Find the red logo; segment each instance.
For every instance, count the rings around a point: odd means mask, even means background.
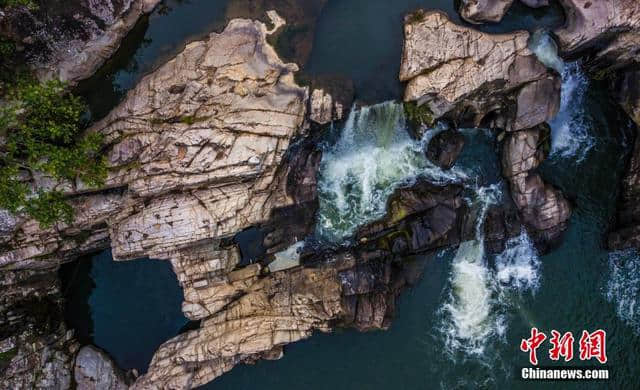
[[[550,340],[552,347],[549,352],[550,359],[557,361],[561,356],[564,357],[564,361],[569,361],[573,359],[573,344],[574,340],[572,332],[567,332],[561,336],[560,332],[553,330],[551,331],[552,337]]]
[[[590,333],[584,329],[579,342],[579,358],[584,361],[595,358],[602,364],[607,363],[606,348],[606,333],[602,328]],[[551,360],[557,361],[562,357],[567,362],[573,360],[573,352],[574,338],[572,332],[566,332],[562,334],[556,330],[552,330],[550,339],[551,347],[549,351],[549,356]],[[532,365],[538,365],[537,350],[547,338],[546,334],[540,332],[534,326],[531,330],[531,336],[526,339],[522,339],[520,346],[520,350],[529,353],[529,360]]]
[[[548,337],[543,333],[537,331],[539,330],[535,327],[531,329],[531,337],[528,339],[522,339],[520,347],[521,351],[525,352],[529,352],[529,359],[532,365],[537,365],[537,360],[536,351],[542,343]]]

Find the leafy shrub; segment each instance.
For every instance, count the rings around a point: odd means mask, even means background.
[[[0,146],[0,207],[7,209],[14,213],[24,211],[37,220],[45,227],[61,220],[70,221],[72,217],[72,209],[65,201],[63,195],[57,191],[38,191],[32,194],[21,175],[43,172],[56,179],[73,181],[79,179],[90,186],[102,185],[106,176],[106,165],[100,154],[102,139],[100,134],[93,133],[81,136],[83,127],[82,118],[87,109],[80,99],[65,91],[64,84],[58,81],[50,81],[42,84],[28,80],[20,79],[10,90],[0,111],[0,138],[4,141]]]

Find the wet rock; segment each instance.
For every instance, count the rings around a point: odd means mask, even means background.
[[[28,62],[40,79],[49,79],[56,78],[73,84],[90,76],[117,50],[122,39],[133,27],[140,17],[149,12],[158,4],[160,0],[112,0],[104,1],[84,0],[62,1],[57,0],[38,2],[38,7],[35,11],[23,6],[8,7],[0,18],[0,33],[25,46],[25,51]]]
[[[635,41],[637,45],[640,26],[640,3],[634,0],[595,1],[591,0],[561,0],[560,2],[565,9],[566,21],[563,27],[554,31],[557,37],[561,51],[564,55],[576,55],[585,50],[594,48],[598,57],[617,47],[624,46],[628,47],[628,41]],[[637,51],[633,50],[629,55],[637,55]]]
[[[416,184],[410,187],[397,189],[390,197],[387,204],[387,212],[384,218],[369,224],[359,229],[356,234],[356,241],[396,255],[405,255],[425,252],[439,247],[458,244],[460,239],[461,223],[466,210],[462,197],[462,187],[458,185],[439,186],[420,179]]]
[[[640,205],[638,201],[640,194],[640,138],[636,132],[634,145],[624,178],[622,180],[622,191],[618,203],[617,217],[614,231],[609,234],[608,243],[610,249],[617,250],[634,247],[640,249]],[[640,71],[631,69],[619,75],[618,80],[613,89],[618,102],[639,127],[640,125]]]
[[[66,329],[63,320],[60,287],[54,269],[31,269],[29,270],[1,270],[0,275],[0,339],[0,388],[5,389],[45,388],[50,389],[71,389],[73,357],[78,347],[71,332]]]
[[[552,118],[557,113],[560,97],[558,75],[548,70],[527,47],[529,33],[522,31],[506,34],[492,35],[454,24],[442,12],[435,11],[414,14],[405,18],[405,39],[399,80],[407,82],[404,99],[428,107],[434,119],[445,117],[452,119],[459,125],[501,127],[511,132],[536,125]]]
[[[309,101],[309,114],[310,120],[318,124],[323,125],[335,121],[341,120],[347,116],[354,99],[354,88],[352,80],[336,75],[322,75],[311,77],[304,77],[303,82],[308,83],[309,87],[312,92]]]
[[[504,251],[506,241],[521,234],[522,230],[522,225],[516,208],[511,200],[507,200],[499,205],[493,205],[488,209],[484,224],[484,229],[485,237],[484,241],[486,250],[491,253],[500,253]]]
[[[571,206],[559,190],[544,182],[542,178],[535,170],[546,156],[545,147],[548,143],[549,127],[541,126],[536,128],[516,132],[507,135],[503,147],[502,162],[503,174],[510,184],[512,198],[521,216],[523,222],[530,232],[539,249],[545,251],[557,244],[561,237],[562,231],[566,229],[571,212]]]
[[[76,356],[74,371],[74,377],[77,390],[96,390],[100,389],[121,390],[127,390],[128,386],[125,379],[125,374],[120,370],[106,353],[91,345],[88,345],[81,348]]]
[[[464,146],[465,142],[464,136],[456,130],[445,130],[435,135],[430,141],[427,147],[426,154],[429,160],[443,169],[450,169],[455,163]]]
[[[503,17],[512,4],[514,0],[462,0],[460,3],[460,13],[463,19],[471,23],[478,24],[489,22],[499,22]]]

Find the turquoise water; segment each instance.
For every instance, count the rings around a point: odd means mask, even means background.
[[[515,246],[519,257],[531,258],[527,271],[532,285],[501,281],[498,273],[504,257],[486,255],[483,267],[491,284],[490,318],[489,331],[480,344],[481,352],[465,350],[465,340],[453,349],[448,341],[457,336],[443,307],[450,303],[456,274],[452,265],[457,253],[455,249],[406,261],[419,261],[426,269],[418,284],[401,295],[396,319],[390,330],[362,333],[351,330],[337,330],[332,334],[318,334],[309,339],[286,347],[284,358],[278,361],[262,361],[253,366],[241,365],[203,388],[214,389],[265,389],[356,389],[577,388],[639,388],[640,315],[636,303],[640,270],[633,253],[620,260],[604,248],[604,238],[614,216],[618,185],[628,149],[625,139],[629,124],[603,95],[604,85],[586,84],[578,98],[570,101],[552,125],[556,150],[540,169],[545,179],[560,187],[574,203],[574,213],[562,245],[549,255],[536,256],[526,244]],[[180,312],[182,294],[168,263],[149,260],[120,263],[111,262],[108,251],[94,258],[81,283],[69,288],[71,318],[79,319],[74,327],[86,338],[111,353],[122,367],[144,369],[158,345],[179,332],[187,322]],[[401,51],[403,13],[418,7],[438,7],[457,19],[452,0],[373,0],[329,0],[318,21],[314,49],[304,71],[312,74],[339,73],[354,79],[357,99],[375,103],[399,97],[403,87],[396,81]],[[115,59],[84,87],[95,117],[103,116],[139,78],[181,48],[186,42],[216,29],[224,19],[224,1],[193,0],[188,2],[168,1],[172,10],[155,12],[148,20],[140,22]],[[517,379],[519,367],[527,365],[527,355],[517,348],[533,324],[547,333],[552,329],[576,333],[603,327],[608,333],[609,365],[614,378],[608,383],[560,383],[528,384]],[[515,5],[501,25],[483,26],[482,30],[499,31],[560,25],[563,19],[558,7],[534,11]],[[481,142],[483,135],[477,132],[470,140],[460,163],[466,166],[481,165],[487,158],[495,160],[496,148],[491,142]],[[484,182],[496,182],[498,168],[494,162],[494,170],[479,170]],[[550,364],[544,347],[538,353],[542,365]]]
[[[468,350],[473,340],[461,340],[461,346],[451,349],[447,339],[451,330],[441,308],[450,301],[452,266],[456,251],[451,249],[434,256],[421,258],[426,270],[421,281],[401,297],[396,318],[390,330],[366,333],[348,330],[329,335],[319,334],[308,340],[286,347],[284,358],[276,362],[260,362],[254,366],[240,366],[202,389],[252,389],[257,382],[264,388],[293,389],[303,387],[309,389],[390,389],[545,388],[640,388],[640,381],[636,375],[640,367],[640,327],[618,315],[616,304],[607,295],[613,277],[610,254],[604,247],[603,239],[615,212],[616,189],[624,163],[626,119],[598,91],[603,87],[591,84],[585,95],[587,132],[596,140],[580,163],[568,156],[555,156],[545,162],[541,171],[546,178],[562,188],[575,204],[575,210],[562,245],[552,253],[537,259],[539,269],[530,269],[531,279],[520,279],[529,282],[536,288],[527,288],[513,283],[492,296],[491,317],[501,319],[481,342],[481,352]],[[532,325],[547,333],[552,329],[580,334],[583,329],[592,331],[601,327],[607,331],[608,364],[613,378],[609,383],[526,383],[518,379],[518,369],[528,365],[528,355],[519,351],[520,339],[528,337]],[[541,348],[538,353],[541,366],[555,365],[546,356],[548,349]],[[487,267],[491,276],[496,274],[498,257],[489,256]],[[633,311],[636,297],[630,296],[625,309]],[[570,366],[595,365],[582,363],[576,358]],[[523,251],[517,256],[531,255]]]
[[[168,261],[152,260],[137,260],[121,262],[112,261],[111,251],[104,251],[96,255],[67,264],[62,269],[63,289],[66,300],[65,310],[69,326],[74,329],[81,343],[92,343],[105,350],[111,355],[119,366],[127,370],[135,368],[141,373],[146,372],[149,363],[156,349],[165,341],[177,335],[188,323],[181,310],[183,295],[182,291]]]

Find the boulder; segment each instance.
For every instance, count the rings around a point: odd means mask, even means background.
[[[564,26],[554,31],[557,37],[561,53],[566,56],[576,56],[581,54],[586,50],[593,51],[592,56],[596,59],[606,57],[608,66],[612,65],[618,68],[628,64],[640,53],[640,3],[635,0],[617,0],[605,1],[583,0],[561,0],[560,2],[565,9],[566,21]]]
[[[640,248],[640,205],[638,201],[640,194],[640,137],[636,131],[634,147],[622,182],[622,191],[618,201],[618,209],[616,223],[613,231],[609,234],[608,241],[609,248],[613,250],[619,250],[633,247]],[[618,75],[617,82],[613,88],[615,96],[622,107],[637,125],[640,126],[640,70],[631,69]]]
[[[514,0],[462,0],[460,3],[460,9],[459,11],[463,19],[470,23],[477,24],[488,22],[499,22],[503,17],[512,4]]]
[[[521,216],[522,221],[529,230],[538,247],[544,252],[559,242],[562,233],[566,228],[571,212],[571,206],[559,190],[544,182],[540,174],[535,171],[546,156],[544,144],[548,144],[549,128],[544,126],[508,134],[504,141],[502,159],[503,174],[510,185],[512,199]]]
[[[88,345],[81,348],[76,355],[74,371],[74,377],[77,390],[99,390],[103,389],[116,390],[127,390],[128,386],[125,379],[125,375],[105,352],[91,345]]]
[[[483,33],[470,28],[457,25],[450,21],[443,12],[433,11],[413,14],[405,19],[404,33],[405,37],[399,80],[407,82],[404,99],[426,106],[432,113],[433,119],[450,118],[460,125],[500,127],[510,132],[534,126],[554,117],[559,108],[560,96],[559,75],[547,69],[527,46],[530,33],[523,31],[498,35]]]
[[[160,0],[109,0],[105,1],[85,0],[77,0],[67,1],[56,0],[38,2],[38,8],[34,10],[23,6],[9,7],[0,16],[0,34],[7,36],[25,47],[26,58],[39,79],[58,79],[74,84],[93,75],[102,64],[116,52],[122,40],[144,14],[149,13],[158,4]]]
[[[24,270],[4,270],[0,271],[0,336],[0,389],[27,389],[37,388],[66,390],[71,388],[73,372],[73,357],[79,347],[73,338],[73,332],[68,330],[64,324],[59,280],[56,276],[56,269],[39,269],[35,268]]]
[[[295,201],[287,192],[287,169],[279,169],[291,140],[304,134],[303,125],[308,91],[293,82],[293,74],[297,69],[296,64],[284,64],[266,42],[266,28],[262,23],[234,19],[222,33],[210,35],[208,40],[192,42],[175,58],[144,78],[109,115],[89,130],[104,133],[108,145],[106,156],[110,170],[104,189],[83,191],[81,185],[75,186],[80,195],[74,196],[75,221],[68,226],[61,223],[49,229],[41,229],[35,221],[24,222],[12,240],[12,249],[0,254],[0,266],[25,267],[35,263],[43,264],[43,258],[58,263],[84,252],[103,248],[111,243],[115,259],[127,259],[148,256],[167,258],[166,253],[209,239],[232,236],[235,232],[267,220],[274,208],[290,205]]]
[[[162,344],[152,359],[148,371],[133,384],[132,389],[155,389],[194,388],[209,382],[241,363],[253,364],[260,359],[279,359],[284,345],[309,337],[316,331],[329,332],[336,326],[352,326],[362,330],[387,328],[395,306],[395,298],[403,286],[416,280],[421,270],[409,265],[392,266],[390,260],[369,261],[356,253],[347,251],[335,254],[314,253],[314,267],[297,267],[267,274],[260,264],[253,264],[229,273],[201,288],[199,293],[219,297],[218,302],[229,302],[225,305],[207,306],[211,313],[201,320],[199,328],[181,334]]]
[[[460,132],[453,130],[445,130],[435,135],[429,142],[426,149],[426,154],[429,160],[441,168],[446,170],[451,168],[455,163],[464,146],[465,142],[464,136]]]

